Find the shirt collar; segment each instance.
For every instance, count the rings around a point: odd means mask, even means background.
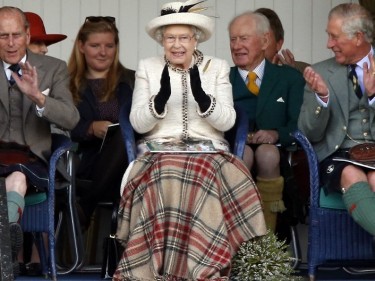
[[[259,79],[261,82],[264,75],[265,63],[265,59],[263,59],[261,63],[252,70],[254,72],[257,74],[257,80]],[[249,72],[248,70],[242,69],[238,67],[238,71],[240,75],[245,82],[246,84],[248,74]]]
[[[374,55],[374,51],[373,47],[371,47],[369,53],[359,61],[356,63],[359,68],[360,66],[362,72],[363,70],[363,64],[366,62],[369,68],[370,64],[369,57],[367,56],[372,55],[372,56]]]
[[[12,65],[4,61],[3,62],[3,66],[5,71],[7,71],[9,67],[10,66]],[[20,62],[25,63],[26,61],[26,57],[27,57],[25,53],[24,57],[20,60]]]

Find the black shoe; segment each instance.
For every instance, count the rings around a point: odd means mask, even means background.
[[[22,246],[23,242],[23,235],[22,230],[20,224],[16,223],[10,223],[9,229],[10,229],[11,250],[12,255],[13,269],[13,274],[15,277],[19,275],[20,271],[19,264],[17,260],[18,253]]]
[[[17,263],[19,264],[19,274],[20,276],[24,276],[28,274],[27,273],[26,266],[24,262],[20,263],[22,262]]]
[[[30,276],[41,276],[42,274],[42,268],[40,263],[30,263],[26,264],[27,275]]]

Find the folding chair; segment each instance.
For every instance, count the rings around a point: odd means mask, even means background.
[[[83,240],[80,225],[76,208],[76,176],[75,176],[77,157],[75,150],[76,144],[73,142],[66,154],[65,163],[67,172],[70,178],[70,182],[60,185],[56,190],[56,196],[63,199],[60,200],[60,207],[56,216],[57,220],[56,225],[56,231],[55,233],[56,241],[60,241],[61,239],[68,238],[69,242],[70,264],[62,264],[56,261],[57,273],[59,275],[66,275],[82,267],[83,266],[84,254]],[[63,225],[68,229],[66,233],[62,231]],[[66,251],[67,247],[60,250]],[[61,234],[65,234],[68,233],[67,237]]]
[[[280,165],[280,172],[284,179],[283,200],[287,209],[284,213],[279,213],[277,220],[276,231],[278,238],[286,241],[289,245],[292,257],[292,268],[295,269],[299,267],[302,257],[297,229],[297,225],[304,222],[306,215],[304,209],[306,203],[302,195],[301,189],[303,189],[301,182],[297,180],[297,173],[306,172],[300,169],[304,168],[301,160],[296,157],[297,153],[300,153],[300,147],[298,147],[297,143],[293,143],[286,147],[280,147],[281,158]],[[301,164],[301,168],[295,168]]]
[[[87,189],[92,185],[91,180],[81,179],[76,178],[75,172],[77,169],[77,163],[79,163],[79,156],[77,153],[77,144],[75,144],[69,153],[69,157],[67,163],[68,170],[73,180],[70,185],[60,189],[68,199],[63,201],[67,204],[59,213],[56,235],[59,239],[62,237],[63,227],[62,223],[67,222],[70,246],[72,262],[68,266],[58,262],[58,275],[65,275],[74,271],[87,272],[100,272],[101,267],[94,265],[87,266],[85,259],[86,249],[84,244],[76,208],[76,188]],[[129,121],[130,103],[122,107],[120,114],[120,122],[126,122],[122,126],[127,127],[126,138],[124,138],[127,154],[129,158],[129,163],[134,160],[136,156],[135,139],[135,133]],[[103,201],[98,203],[98,207],[103,208],[113,208],[115,202]],[[95,229],[89,235],[93,236]]]

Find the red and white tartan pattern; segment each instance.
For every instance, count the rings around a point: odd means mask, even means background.
[[[147,154],[136,161],[129,176],[130,180],[125,187],[120,204],[117,237],[125,248],[113,280],[229,280],[231,265],[231,259],[238,249],[241,243],[266,233],[266,229],[258,192],[254,182],[244,164],[231,154],[225,152],[216,154]]]

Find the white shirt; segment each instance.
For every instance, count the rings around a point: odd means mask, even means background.
[[[4,70],[8,80],[10,80],[11,74],[12,71],[8,68],[12,65],[4,61],[3,62],[3,63]],[[26,54],[21,60],[20,62],[25,63],[26,61]],[[19,73],[20,74],[22,75],[22,70],[20,70]]]
[[[265,61],[265,59],[263,59],[263,61],[251,72],[255,72],[257,75],[256,83],[259,88],[260,88],[261,83],[264,75]],[[248,80],[248,75],[249,71],[244,69],[238,68],[239,73],[247,86]]]

